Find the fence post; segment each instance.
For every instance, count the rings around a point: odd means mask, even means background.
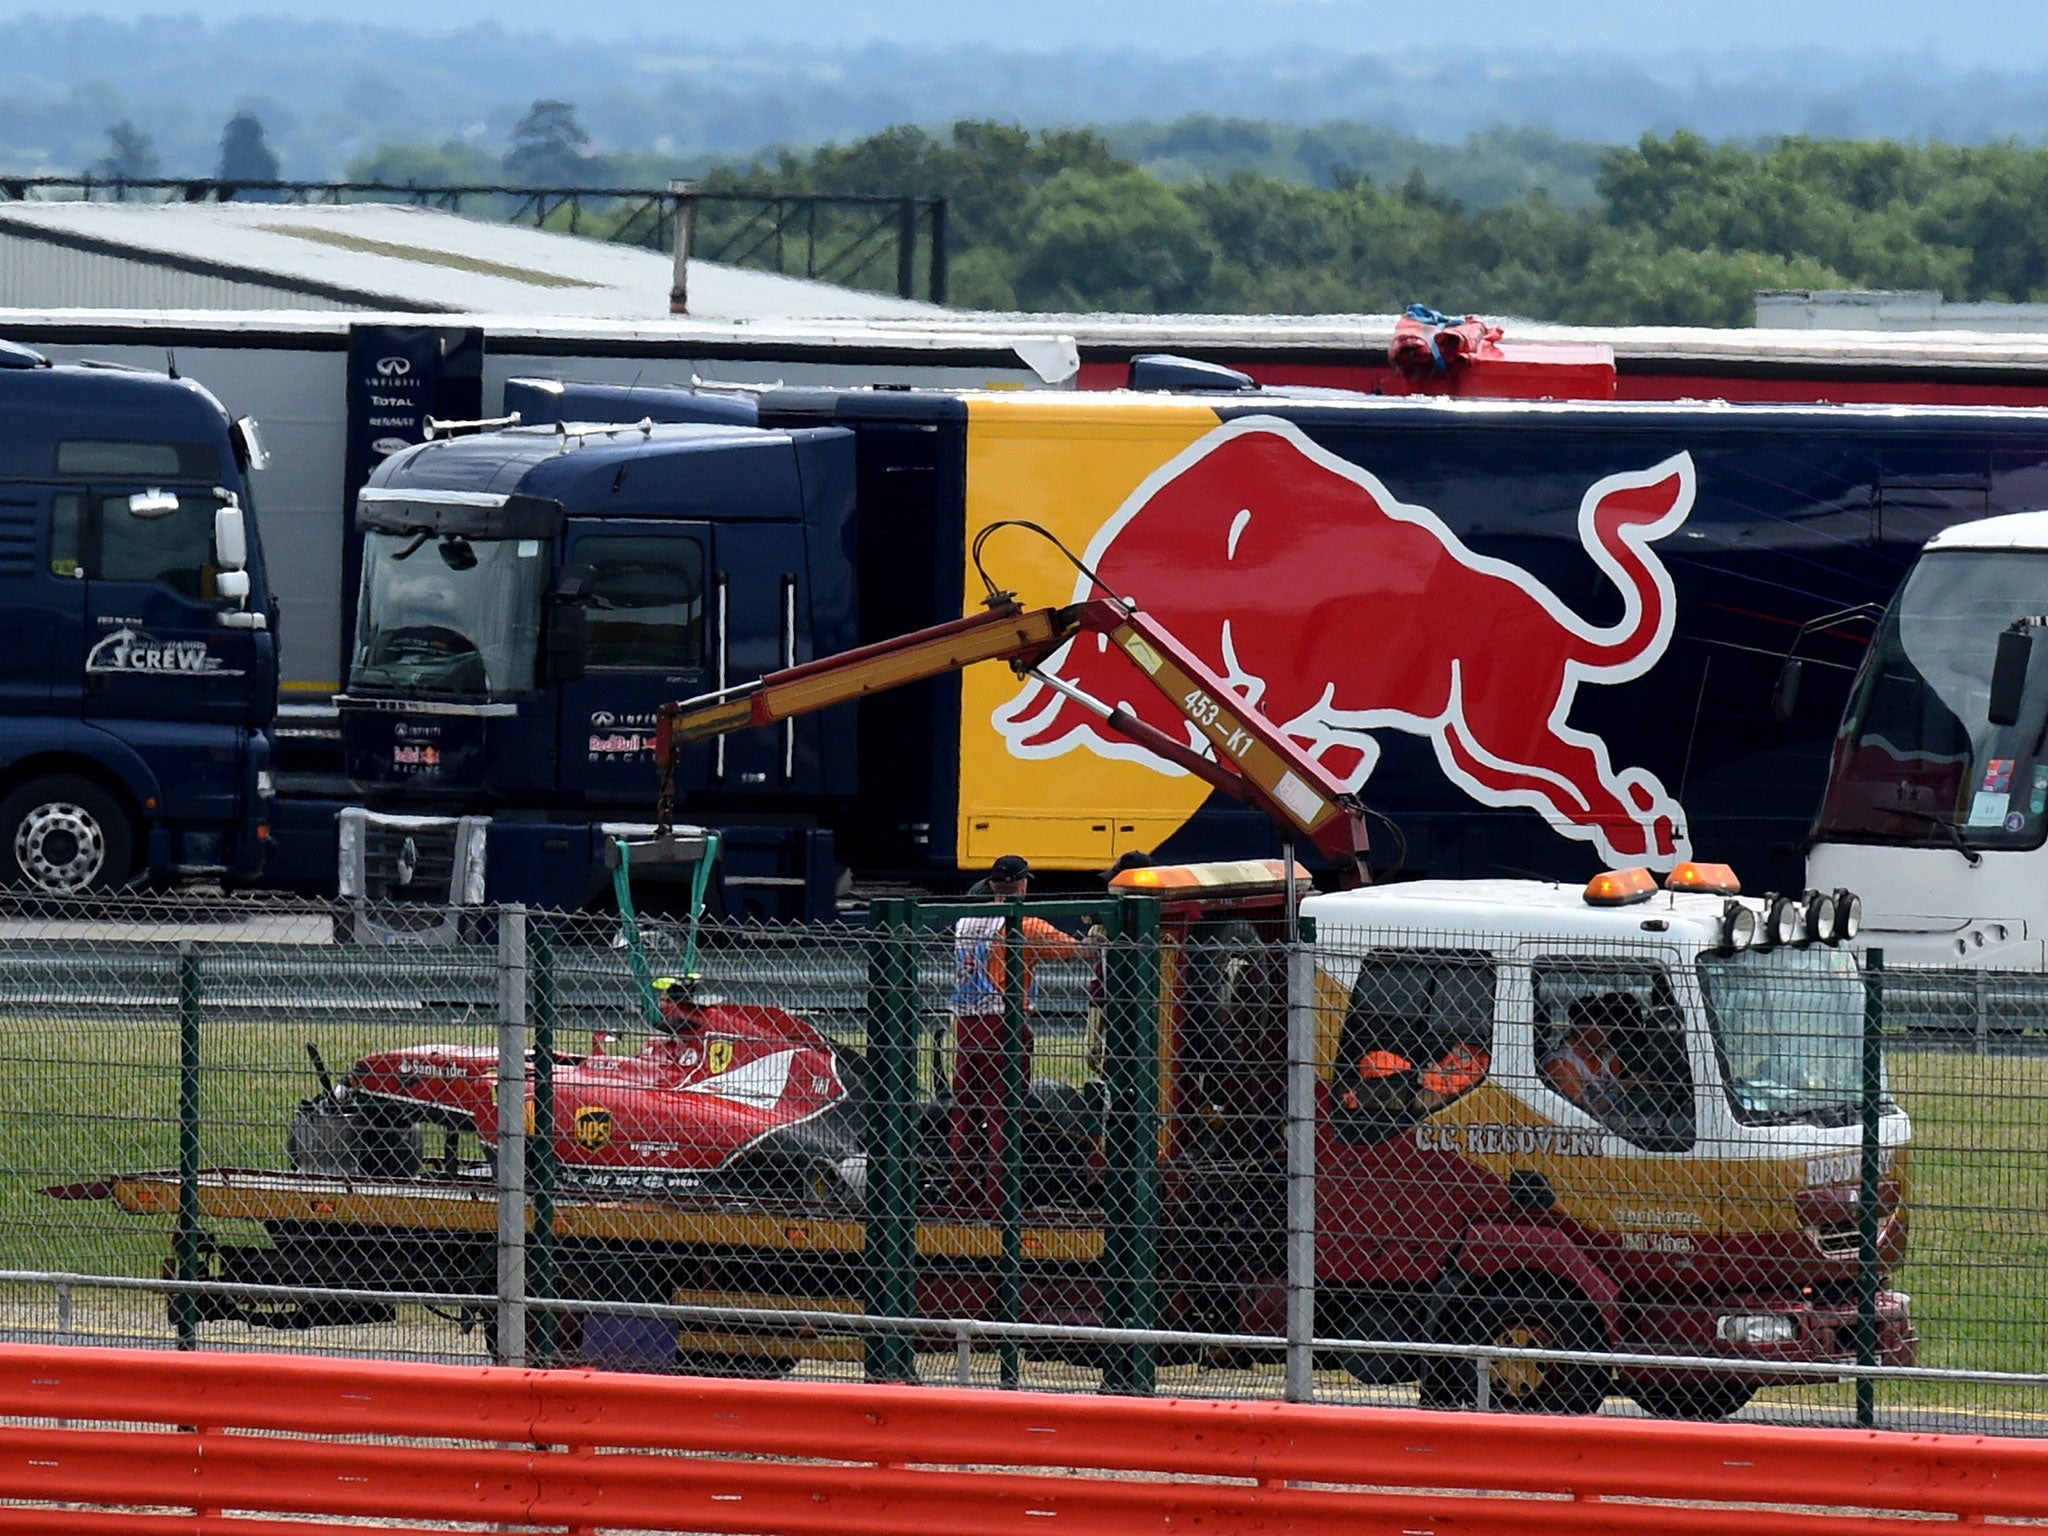
[[[1857,1335],[1858,1364],[1867,1368],[1877,1363],[1878,1243],[1882,1170],[1880,1135],[1882,1081],[1883,951],[1873,947],[1865,955],[1865,1001],[1862,1038],[1861,1137]],[[1875,1380],[1861,1375],[1856,1382],[1856,1421],[1861,1428],[1874,1426]]]
[[[673,256],[672,279],[669,307],[671,314],[688,314],[688,270],[692,249],[697,183],[687,179],[671,179],[668,190],[673,200]]]
[[[915,981],[916,960],[911,919],[914,903],[902,897],[872,901],[867,1017],[868,1049],[869,1141],[865,1209],[867,1219],[864,1302],[870,1315],[913,1316],[915,1305],[917,1139],[919,1100],[916,1066],[919,1036]],[[894,1331],[868,1337],[865,1372],[869,1381],[911,1381],[915,1374],[914,1340]]]
[[[1000,1226],[1001,1240],[997,1309],[999,1321],[1014,1323],[1020,1320],[1023,1300],[1023,1151],[1027,1082],[1024,1042],[1026,1029],[1024,980],[1028,967],[1021,900],[1013,898],[1005,903],[1004,929],[1005,961],[1002,1031],[1002,1125]],[[1000,1384],[1007,1389],[1021,1385],[1021,1347],[1008,1337],[999,1345]]]
[[[1314,1393],[1313,1340],[1315,1333],[1316,1246],[1316,1053],[1314,918],[1301,918],[1287,950],[1287,1284],[1285,1394],[1288,1401],[1311,1402]]]
[[[942,306],[947,303],[949,284],[949,262],[947,250],[948,226],[948,202],[944,196],[932,199],[930,207],[929,301]]]
[[[918,203],[913,197],[904,197],[898,202],[897,219],[897,291],[900,298],[909,299],[915,298],[916,240],[918,216]]]
[[[1160,1094],[1159,1021],[1161,978],[1160,906],[1155,899],[1119,895],[1115,928],[1118,938],[1105,957],[1104,1075],[1108,1089],[1105,1127],[1103,1272],[1104,1320],[1110,1327],[1144,1329],[1156,1327],[1159,1205],[1158,1172]],[[1155,1350],[1149,1345],[1115,1344],[1108,1347],[1102,1385],[1106,1392],[1150,1394],[1155,1386]]]
[[[516,904],[498,909],[499,1014],[496,1161],[497,1183],[497,1363],[523,1365],[526,1357],[526,1181],[525,1176],[527,1011],[529,980],[526,909]]]
[[[179,1098],[179,1196],[174,1258],[175,1276],[181,1282],[198,1281],[201,1242],[200,1177],[201,1153],[201,978],[198,951],[191,942],[183,942],[177,952],[177,1000],[180,1053]],[[200,1300],[194,1292],[179,1291],[173,1298],[172,1308],[178,1349],[195,1349]]]
[[[554,1195],[556,1179],[554,1089],[556,1002],[556,983],[551,930],[543,924],[531,933],[531,974],[534,1002],[533,1031],[533,1134],[527,1151],[534,1222],[529,1240],[528,1293],[547,1300],[555,1295]],[[541,1310],[534,1321],[535,1355],[539,1364],[556,1364],[560,1318],[553,1310]]]

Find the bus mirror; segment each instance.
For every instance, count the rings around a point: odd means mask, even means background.
[[[246,530],[241,507],[229,502],[216,508],[214,516],[214,546],[216,563],[226,571],[241,571],[246,567],[248,556]]]
[[[1789,721],[1796,711],[1803,670],[1803,662],[1797,657],[1788,657],[1782,665],[1772,693],[1771,707],[1774,719],[1781,723]]]
[[[2030,630],[2023,627],[1999,633],[1991,681],[1987,715],[1989,723],[1995,726],[2012,726],[2018,722],[2027,677],[2032,639]]]

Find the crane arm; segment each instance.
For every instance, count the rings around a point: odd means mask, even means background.
[[[1059,608],[1023,609],[1008,593],[997,593],[984,612],[769,674],[752,683],[659,707],[653,753],[662,784],[662,821],[669,819],[676,752],[684,745],[800,716],[884,690],[957,671],[981,661],[1002,660],[1094,710],[1111,729],[1271,817],[1365,879],[1367,839],[1363,808],[1287,736],[1249,706],[1156,621],[1120,601],[1096,598]],[[1122,708],[1108,706],[1038,668],[1074,636],[1084,632],[1103,635],[1167,701],[1208,740],[1210,751],[1201,753]]]

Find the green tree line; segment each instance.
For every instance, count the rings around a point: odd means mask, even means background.
[[[1417,298],[1447,309],[1595,324],[1748,324],[1755,290],[1784,287],[1936,288],[1949,300],[2048,300],[2048,151],[2010,142],[1979,147],[1790,137],[1757,147],[1712,143],[1685,131],[1600,154],[1590,199],[1568,207],[1540,185],[1515,198],[1475,206],[1435,188],[1418,170],[1395,185],[1340,171],[1327,184],[1250,168],[1167,180],[1124,155],[1096,128],[1031,130],[990,121],[960,121],[944,132],[901,126],[849,143],[716,166],[701,175],[707,186],[946,196],[950,212],[951,302],[990,309],[1310,313],[1393,310]],[[571,108],[555,113],[548,156],[514,148],[515,169],[597,182],[657,184],[650,167],[582,159]],[[432,170],[433,150],[387,150],[351,169],[360,173]],[[893,255],[881,255],[854,280],[892,286]]]

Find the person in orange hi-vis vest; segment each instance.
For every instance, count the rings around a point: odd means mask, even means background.
[[[1621,1111],[1634,1086],[1624,1062],[1615,1047],[1615,1036],[1643,1032],[1642,1005],[1625,993],[1606,993],[1577,999],[1568,1010],[1566,1035],[1541,1062],[1539,1070],[1561,1094],[1598,1118]]]
[[[963,917],[955,923],[956,979],[951,1001],[955,1030],[949,1135],[954,1203],[969,1210],[992,1213],[1001,1209],[1004,1159],[1009,1131],[1004,1106],[1004,1013],[1010,961],[1005,917],[995,915]],[[1025,1019],[1020,1023],[1021,1081],[1029,1091],[1033,1045],[1029,1017],[1034,1005],[1036,967],[1042,960],[1084,953],[1091,947],[1038,917],[1022,917],[1021,994]],[[1001,902],[1021,897],[1027,893],[1031,867],[1020,855],[1006,855],[995,862],[988,877],[989,895]]]

